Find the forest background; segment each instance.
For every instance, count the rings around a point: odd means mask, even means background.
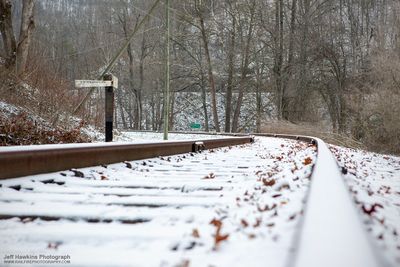
[[[191,123],[199,123],[204,131],[247,132],[279,132],[328,136],[337,140],[351,140],[351,144],[361,144],[371,150],[389,153],[400,153],[400,1],[394,0],[170,0],[170,53],[171,87],[169,126],[170,130],[189,130]],[[104,125],[104,92],[95,90],[81,110],[74,112],[87,91],[75,89],[73,81],[77,79],[96,79],[156,1],[140,0],[0,0],[0,61],[0,100],[23,107],[54,125],[64,125],[66,118],[79,118],[86,123],[98,126]],[[161,130],[163,125],[165,73],[165,1],[160,1],[111,71],[119,78],[119,88],[116,92],[115,126],[120,129]]]

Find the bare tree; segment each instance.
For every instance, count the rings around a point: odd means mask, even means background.
[[[232,8],[231,2],[227,0],[230,10],[227,11],[231,17],[232,23],[232,27],[229,32],[230,37],[229,41],[228,62],[228,77],[226,90],[225,101],[226,101],[225,108],[225,132],[231,132],[231,124],[232,102],[232,98],[234,79],[234,71],[235,67],[234,62],[236,43],[236,17]]]
[[[22,11],[19,35],[17,39],[14,33],[15,31],[12,18],[12,2],[9,0],[0,0],[0,31],[2,36],[3,44],[4,56],[6,60],[6,65],[9,69],[15,67],[17,76],[22,74],[26,71],[29,49],[33,31],[35,26],[34,17],[35,0],[28,0],[22,1]]]
[[[207,67],[209,82],[211,96],[212,106],[212,111],[214,123],[215,128],[217,132],[220,132],[220,126],[218,117],[217,100],[216,94],[215,81],[211,59],[209,48],[209,37],[206,28],[204,20],[204,8],[205,8],[204,4],[200,1],[195,0],[195,4],[196,14],[199,21],[199,27],[202,39],[207,63]]]
[[[232,132],[236,132],[238,130],[239,120],[240,113],[244,94],[244,89],[246,85],[246,82],[249,70],[250,55],[250,51],[253,34],[254,22],[256,3],[254,0],[252,0],[249,6],[249,15],[250,17],[248,23],[248,30],[245,39],[244,43],[242,44],[243,50],[242,55],[241,72],[241,76],[239,84],[239,91],[236,106],[232,123]]]

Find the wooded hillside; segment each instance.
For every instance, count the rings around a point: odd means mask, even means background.
[[[395,0],[170,0],[171,84],[169,128],[177,129],[177,117],[182,114],[193,115],[187,106],[196,106],[201,129],[231,132],[244,131],[269,131],[269,121],[284,121],[322,132],[330,132],[351,138],[362,143],[372,150],[396,153],[400,151],[400,2]],[[1,99],[16,104],[27,106],[34,112],[56,124],[66,114],[72,115],[87,91],[74,89],[74,79],[96,79],[149,11],[155,0],[64,0],[16,1],[0,0],[1,57],[3,61],[0,73],[2,81],[0,87]],[[165,56],[165,1],[161,0],[110,72],[119,78],[120,87],[116,92],[116,127],[159,131],[162,127]],[[76,115],[93,124],[103,125],[104,105],[102,90],[96,90]],[[195,99],[182,97],[183,92],[195,94]],[[255,106],[249,111],[244,111],[249,102]]]

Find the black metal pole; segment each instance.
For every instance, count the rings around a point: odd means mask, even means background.
[[[114,90],[113,86],[108,86],[110,87],[105,87],[105,141],[108,142],[112,142],[113,140],[113,129],[114,99]],[[106,75],[103,80],[111,80],[112,82],[112,76],[110,75]]]

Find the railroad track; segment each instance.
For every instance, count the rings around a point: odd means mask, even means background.
[[[129,262],[142,266],[263,266],[267,262],[274,266],[386,266],[384,262],[365,232],[334,159],[323,141],[312,137],[265,134],[254,137],[247,136],[142,144],[127,144],[51,146],[35,149],[0,149],[0,240],[0,256],[18,251],[20,245],[28,249],[23,253],[70,253],[72,264],[98,266],[120,265],[125,267]],[[99,259],[87,258],[85,254],[94,254]]]

